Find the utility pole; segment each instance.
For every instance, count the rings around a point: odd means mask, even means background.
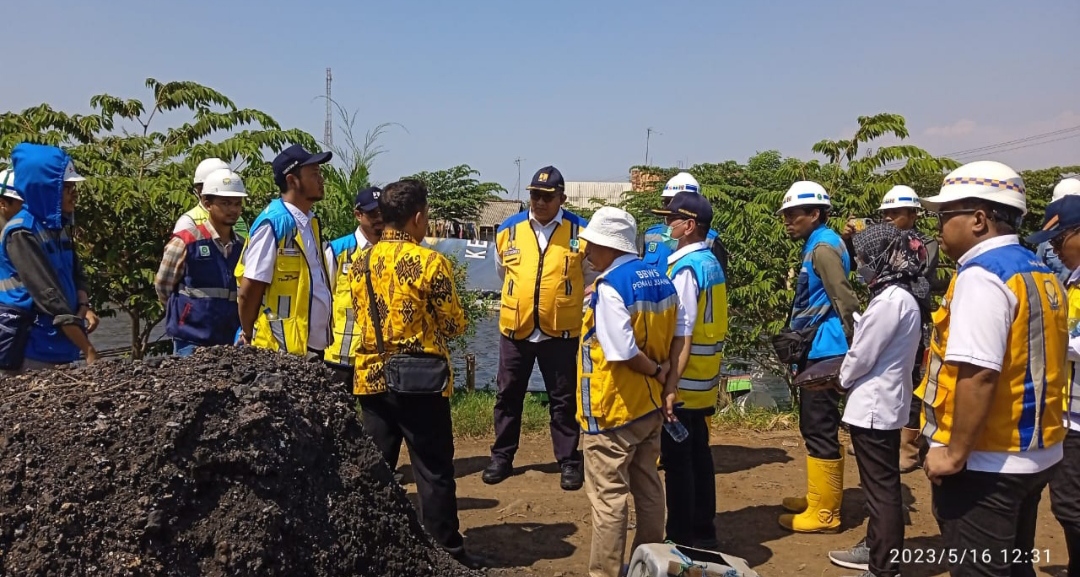
[[[657,134],[661,136],[661,133],[657,132],[654,128],[650,127],[647,130],[647,135],[645,157],[645,161],[644,163],[647,167],[649,163],[649,145],[652,132]]]
[[[515,195],[516,199],[520,202],[521,168],[521,164],[524,159],[518,156],[514,161],[517,167],[517,183],[515,187]]]
[[[326,108],[324,130],[324,144],[330,149],[333,145],[333,132],[331,100],[331,81],[332,83],[331,67],[326,68]]]

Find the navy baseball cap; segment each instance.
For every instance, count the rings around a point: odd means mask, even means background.
[[[356,196],[354,206],[364,212],[370,212],[379,208],[378,201],[383,191],[377,187],[368,187],[359,191]]]
[[[291,145],[276,156],[272,162],[273,173],[275,181],[279,186],[283,186],[285,182],[285,177],[303,166],[315,164],[323,164],[332,160],[332,152],[328,151],[313,154],[304,149],[301,145]]]
[[[531,183],[527,188],[529,190],[535,190],[543,192],[563,192],[565,189],[565,181],[559,170],[552,166],[546,166],[538,171],[534,176]]]
[[[1080,196],[1072,195],[1067,195],[1048,204],[1045,210],[1044,222],[1042,230],[1029,236],[1025,240],[1030,244],[1037,245],[1050,240],[1069,229],[1080,227]]]
[[[708,199],[698,193],[690,191],[681,191],[674,196],[666,208],[652,210],[654,214],[661,216],[682,216],[693,220],[703,226],[710,227],[713,216],[713,209]]]

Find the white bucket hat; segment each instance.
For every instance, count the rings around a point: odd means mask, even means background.
[[[24,200],[19,191],[14,188],[14,171],[10,169],[5,169],[0,172],[0,196],[22,201]]]
[[[928,210],[935,212],[939,211],[942,204],[965,199],[977,199],[992,202],[1020,210],[1023,216],[1027,211],[1025,186],[1023,180],[1016,171],[1004,164],[994,161],[976,161],[962,166],[951,172],[946,176],[939,194],[922,200],[923,206]]]
[[[227,169],[213,171],[206,178],[200,195],[204,196],[237,197],[247,197],[248,194],[241,178],[239,175]]]
[[[609,206],[605,206],[597,210],[590,220],[585,230],[580,233],[580,237],[587,242],[632,254],[637,254],[637,223],[633,216],[624,210]]]

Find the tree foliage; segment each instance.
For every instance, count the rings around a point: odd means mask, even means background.
[[[332,163],[323,166],[325,197],[315,207],[323,228],[325,238],[332,239],[348,234],[356,228],[356,222],[353,212],[356,192],[373,184],[370,179],[370,170],[375,159],[386,150],[377,142],[385,132],[395,126],[405,129],[402,125],[395,123],[382,123],[367,131],[361,142],[356,135],[357,111],[349,112],[336,102],[331,100],[339,115],[338,127],[346,139],[343,145],[327,146],[335,154]]]
[[[102,94],[90,98],[91,115],[65,113],[42,104],[17,112],[0,113],[0,157],[9,158],[13,146],[24,141],[61,146],[69,152],[79,172],[88,178],[80,187],[81,192],[74,231],[78,251],[90,278],[90,300],[105,316],[120,311],[131,317],[131,354],[138,359],[147,352],[151,331],[162,320],[163,312],[152,285],[164,246],[176,219],[195,204],[191,179],[198,161],[210,157],[222,158],[241,174],[250,193],[244,215],[251,220],[277,191],[266,155],[295,143],[317,151],[316,141],[304,131],[282,128],[268,115],[255,109],[242,109],[220,92],[193,82],[160,82],[150,77],[144,84],[151,94],[145,101]],[[186,122],[159,129],[164,114],[182,112],[190,115]]]
[[[479,217],[487,201],[500,199],[499,194],[506,191],[500,184],[492,182],[482,182],[477,179],[480,173],[465,163],[448,169],[430,172],[424,171],[408,177],[422,181],[427,185],[429,194],[428,199],[431,221],[437,220],[460,223],[475,222]]]

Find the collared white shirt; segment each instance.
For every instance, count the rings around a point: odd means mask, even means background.
[[[339,271],[337,271],[337,261],[332,248],[328,242],[324,250],[324,254],[328,272],[329,284],[329,288],[332,294],[336,289],[336,284]],[[357,250],[362,250],[372,245],[363,234],[358,226],[354,233],[357,243]]]
[[[677,320],[674,336],[681,337],[692,335],[697,315],[697,308],[700,290],[697,284],[696,278],[691,268],[687,267],[677,272],[672,281],[678,295]],[[679,259],[695,251],[707,248],[706,241],[699,241],[688,245],[677,250],[668,257],[667,262],[669,267],[675,264]]]
[[[849,391],[842,421],[856,427],[880,430],[896,430],[905,426],[908,420],[913,386],[912,375],[921,336],[921,314],[918,303],[911,293],[897,286],[890,286],[872,299],[862,315],[855,313],[853,341],[841,365],[839,379],[842,387]]]
[[[1009,332],[1018,308],[1018,299],[998,276],[980,267],[972,267],[959,272],[956,278],[950,309],[949,337],[943,361],[950,363],[965,363],[999,372],[1008,351]],[[966,466],[975,471],[1021,474],[1031,474],[1045,470],[1062,459],[1062,444],[1058,443],[1052,447],[1018,452],[972,451]],[[1004,235],[986,240],[973,247],[958,260],[959,268],[990,250],[1020,243],[1017,235]],[[932,446],[943,446],[935,442]]]
[[[304,254],[311,273],[312,293],[311,308],[309,312],[309,328],[308,347],[317,350],[324,350],[328,345],[328,329],[330,322],[331,296],[325,269],[319,254],[321,248],[316,243],[311,222],[314,213],[305,214],[289,202],[283,203],[293,217],[301,234]],[[271,226],[265,224],[252,232],[243,259],[245,271],[243,277],[268,284],[273,281],[277,250],[277,244]]]
[[[636,356],[639,351],[631,323],[630,313],[618,291],[609,283],[600,283],[597,289],[597,302],[594,314],[596,336],[607,361],[626,361]],[[625,254],[616,258],[602,274],[607,274],[619,267],[638,259],[637,255]]]

